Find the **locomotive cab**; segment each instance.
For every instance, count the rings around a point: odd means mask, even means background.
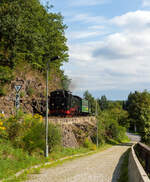
[[[70,104],[71,92],[63,90],[57,90],[53,92],[51,92],[50,97],[49,103],[50,115],[58,116],[65,115],[66,115],[66,114],[69,109]]]

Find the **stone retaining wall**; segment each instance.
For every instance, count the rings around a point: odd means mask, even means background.
[[[91,116],[87,117],[77,117],[67,118],[49,117],[49,123],[57,124],[60,125],[62,134],[62,145],[65,147],[77,148],[78,147],[84,143],[86,137],[87,139],[87,136],[90,141],[91,139],[91,137],[96,130],[96,119],[94,116]]]
[[[96,122],[96,118],[94,116],[91,116],[87,117],[77,117],[63,118],[59,118],[61,117],[57,118],[57,117],[51,118],[50,116],[49,121],[49,122],[56,123],[57,124],[61,124],[59,125],[64,124],[62,125],[66,124],[69,124],[82,123],[80,124],[84,123],[88,123],[94,126],[95,126]]]

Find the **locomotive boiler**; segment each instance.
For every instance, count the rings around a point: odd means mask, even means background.
[[[49,114],[52,116],[78,116],[83,115],[81,116],[89,115],[91,112],[90,104],[87,99],[82,99],[81,97],[74,95],[69,91],[63,90],[57,90],[52,92],[51,91],[49,102]]]

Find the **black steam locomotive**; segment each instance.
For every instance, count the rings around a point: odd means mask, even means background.
[[[85,115],[89,115],[91,112],[90,104],[89,104],[88,100],[83,99],[78,96],[72,95],[73,94],[69,91],[63,90],[58,90],[51,92],[49,102],[49,114],[52,116],[74,116]]]

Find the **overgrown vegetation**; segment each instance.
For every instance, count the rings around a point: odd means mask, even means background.
[[[123,157],[122,161],[123,160],[121,165],[120,174],[119,178],[117,182],[128,182],[128,167],[129,155],[130,149],[129,149],[123,154],[122,159]]]
[[[52,62],[50,66],[54,68],[58,72],[60,71],[60,67],[62,63],[68,60],[68,48],[66,44],[66,38],[64,32],[67,27],[63,23],[63,18],[61,14],[54,13],[50,12],[52,7],[50,6],[43,7],[38,0],[28,0],[24,1],[20,0],[14,0],[8,1],[2,0],[0,3],[0,43],[1,41],[0,48],[0,95],[5,95],[3,88],[4,84],[9,83],[13,78],[14,70],[16,66],[21,63],[29,64],[35,69],[41,72],[45,72],[47,62],[51,60],[55,57],[60,57],[54,62]],[[63,70],[61,73],[63,80]]]
[[[45,129],[44,122],[42,116],[41,116],[37,114],[33,116],[30,114],[23,114],[22,112],[18,112],[17,117],[12,116],[8,118],[5,118],[3,114],[0,114],[0,146],[1,144],[0,153],[0,178],[6,176],[6,177],[23,168],[25,168],[38,163],[46,161],[44,157],[45,141]],[[49,152],[53,152],[55,147],[60,146],[61,140],[61,132],[59,127],[55,125],[51,124],[49,126],[49,132],[48,136],[49,140]]]
[[[119,101],[108,101],[106,97],[107,96],[102,96],[101,98],[96,101],[92,95],[87,91],[84,94],[84,98],[86,98],[89,102],[91,105],[91,109],[93,114],[95,114],[96,102],[98,103],[97,106],[97,112],[98,116],[97,116],[98,136],[98,141],[99,145],[101,145],[110,141],[113,140],[120,142],[124,141],[128,141],[128,139],[126,136],[126,130],[128,127],[128,121],[127,123],[128,117],[128,112],[123,109],[123,102]],[[92,137],[92,141],[96,144],[97,137],[97,133],[96,130],[94,134]]]
[[[137,132],[141,135],[142,139],[142,141],[148,144],[150,144],[150,108],[150,93],[146,90],[142,92],[135,91],[134,93],[130,93],[128,97],[128,99],[125,104],[125,108],[128,112],[128,116],[129,115],[126,121],[127,122],[128,122],[130,126],[130,130],[136,132]]]

